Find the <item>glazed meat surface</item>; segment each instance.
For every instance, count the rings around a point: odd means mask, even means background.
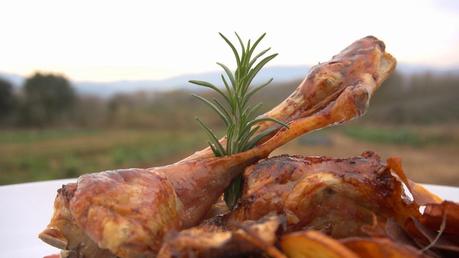
[[[233,223],[237,221],[256,220],[274,211],[287,217],[288,231],[310,229],[319,230],[336,238],[365,235],[361,227],[365,225],[370,226],[376,218],[381,224],[389,217],[398,217],[396,207],[404,206],[406,212],[410,209],[408,197],[404,193],[401,182],[392,173],[390,168],[374,152],[365,152],[360,156],[344,159],[325,157],[311,157],[283,155],[263,160],[247,168],[244,174],[245,180],[243,195],[237,209],[229,214],[228,222]]]
[[[370,98],[395,68],[396,60],[385,49],[384,43],[376,38],[370,36],[356,41],[329,61],[315,66],[307,77],[288,98],[263,116],[276,118],[289,124],[289,128],[277,129],[256,146],[248,151],[229,156],[216,158],[208,149],[198,152],[183,160],[167,166],[144,169],[123,169],[89,174],[81,176],[76,183],[66,185],[59,191],[55,201],[55,212],[49,225],[40,235],[41,239],[77,257],[109,257],[116,256],[124,258],[151,257],[156,255],[161,247],[165,235],[168,231],[185,229],[199,224],[233,179],[242,173],[245,167],[267,156],[278,147],[305,133],[325,127],[345,122],[364,114],[368,106]],[[268,129],[275,125],[271,123],[262,123],[259,130]]]
[[[448,257],[455,257],[459,251],[455,229],[459,223],[459,205],[449,202],[441,202],[441,199],[411,181],[402,181],[405,177],[398,159],[393,157],[384,162],[377,154],[367,151],[358,156],[349,158],[334,158],[322,156],[299,156],[283,155],[262,160],[246,169],[244,173],[244,190],[243,195],[235,210],[229,211],[217,203],[207,219],[198,226],[168,236],[159,253],[160,258],[184,257],[268,257],[286,258],[285,254],[301,253],[302,248],[308,249],[312,256],[288,256],[292,257],[319,257],[321,252],[325,257],[381,257],[389,252],[399,252],[404,257],[442,257],[452,251]],[[418,229],[433,234],[440,228],[442,212],[450,215],[444,231],[448,233],[441,237],[441,244],[434,252],[430,251],[424,256],[420,250],[429,244],[429,239],[424,238]],[[327,252],[303,247],[311,236],[311,241],[325,240],[325,249],[338,245],[341,255],[333,256],[326,256]],[[341,245],[362,245],[374,245],[369,251],[372,255],[365,255],[365,250],[359,250],[359,255],[354,254]],[[420,209],[422,203],[429,203],[423,213]],[[279,241],[282,246],[282,252],[279,248]],[[380,252],[374,248],[382,248]]]

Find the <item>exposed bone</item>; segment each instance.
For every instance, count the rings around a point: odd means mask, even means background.
[[[350,90],[351,95],[359,96],[363,99],[357,100],[356,104],[363,105],[358,107],[362,114],[365,110],[370,98],[383,82],[395,69],[396,61],[389,53],[385,52],[385,44],[371,35],[355,42],[329,61],[312,67],[310,72],[290,96],[270,111],[259,117],[271,117],[288,123],[298,119],[307,117],[325,108],[338,98],[346,88],[355,88]],[[206,157],[211,157],[214,155],[209,147],[184,159],[184,161]],[[274,124],[268,121],[256,125],[260,126],[259,131],[264,131]],[[344,122],[345,121],[333,121],[328,120],[329,124]],[[306,126],[302,131],[307,132],[311,130]],[[362,89],[355,89],[359,83]],[[220,142],[226,142],[223,137]]]
[[[55,200],[63,205],[56,205],[55,214],[64,214],[58,219],[55,215],[48,227],[60,232],[61,236],[57,239],[46,230],[39,236],[46,242],[61,248],[60,242],[77,243],[84,240],[90,245],[94,244],[122,258],[135,257],[154,256],[161,246],[164,235],[170,230],[178,230],[193,226],[200,222],[207,212],[234,178],[241,173],[246,166],[262,158],[266,157],[275,149],[300,135],[317,129],[347,121],[363,114],[368,106],[369,99],[384,80],[388,77],[395,67],[395,59],[385,51],[384,44],[374,37],[370,36],[355,42],[330,61],[316,66],[290,97],[265,115],[288,122],[289,128],[283,128],[267,138],[263,143],[248,151],[230,156],[216,158],[208,149],[198,152],[183,160],[168,166],[146,169],[116,170],[84,175],[79,178],[77,184],[70,184],[63,188]],[[83,252],[84,257],[96,257],[92,252]],[[261,130],[274,125],[270,123],[261,124]]]

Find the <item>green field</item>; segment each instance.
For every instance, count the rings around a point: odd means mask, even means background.
[[[0,133],[0,184],[5,184],[52,179],[75,177],[84,173],[121,168],[136,167],[150,167],[174,161],[189,154],[205,145],[205,136],[201,133],[141,130],[46,130],[44,131],[6,131]]]
[[[75,177],[85,173],[132,167],[150,167],[172,163],[206,146],[207,141],[203,132],[198,129],[191,131],[117,130],[62,130],[20,131],[0,131],[0,184],[6,184]],[[367,150],[374,150],[383,158],[398,156],[402,158],[406,172],[412,178],[420,182],[453,185],[459,186],[459,126],[413,127],[384,127],[351,123],[353,124],[323,130],[303,136],[275,152],[277,154],[325,155],[343,157],[353,156]]]
[[[310,135],[306,135],[295,141],[275,151],[275,154],[290,153],[296,153],[306,155],[324,155],[336,157],[346,157],[355,156],[365,151],[370,150],[375,152],[384,160],[390,157],[400,157],[406,174],[414,181],[424,183],[459,186],[459,125],[415,126],[387,126],[365,125],[352,123],[347,125],[318,131]]]

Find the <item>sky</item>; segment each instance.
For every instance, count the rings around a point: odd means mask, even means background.
[[[386,42],[387,50],[403,63],[442,67],[459,66],[459,1],[451,0],[360,1],[354,0],[338,1],[266,1],[228,1],[206,0],[180,1],[173,0],[163,1],[122,1],[80,0],[76,1],[58,0],[1,0],[0,5],[0,71],[27,76],[36,71],[63,73],[73,80],[100,81],[162,79],[183,74],[219,70],[215,63],[219,61],[234,67],[231,51],[219,36],[220,31],[235,41],[234,30],[246,39],[257,37],[264,32],[268,33],[261,46],[271,48],[280,55],[269,64],[274,66],[291,65],[309,65],[325,61],[355,40],[372,34]]]

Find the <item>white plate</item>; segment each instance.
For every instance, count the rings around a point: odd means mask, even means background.
[[[34,258],[60,252],[58,250],[42,242],[37,237],[38,233],[45,228],[51,217],[56,190],[64,184],[71,182],[75,182],[75,179],[68,179],[64,180],[59,180],[3,186],[0,187],[0,258]],[[459,188],[434,185],[424,185],[430,190],[445,199],[459,202]]]

